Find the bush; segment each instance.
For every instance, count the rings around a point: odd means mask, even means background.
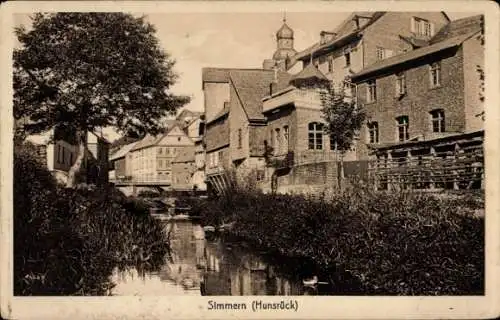
[[[356,185],[330,200],[315,200],[299,196],[233,193],[228,197],[211,200],[198,206],[206,223],[220,223],[224,221],[234,221],[231,234],[273,254],[291,259],[311,260],[324,278],[329,278],[337,294],[425,295],[484,294],[484,220],[471,214],[475,208],[463,207],[459,200],[439,198],[433,195],[412,193],[387,194],[375,193]]]
[[[164,257],[168,252],[168,240],[161,224],[144,212],[143,208],[125,197],[115,189],[66,189],[59,187],[49,172],[27,152],[21,148],[16,150],[14,162],[14,289],[15,295],[100,295],[108,293],[113,285],[109,280],[113,270],[135,267],[141,270],[156,270],[162,265]]]

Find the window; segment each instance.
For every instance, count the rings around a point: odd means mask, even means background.
[[[179,137],[176,139],[180,142],[181,141],[181,137]]]
[[[284,126],[283,128],[284,140],[284,146],[285,152],[288,152],[289,150],[289,128],[288,126]]]
[[[405,94],[406,92],[406,82],[405,75],[402,71],[401,73],[396,74],[396,96],[400,96]]]
[[[369,136],[369,143],[379,143],[379,129],[378,122],[369,122],[367,125]]]
[[[329,57],[328,62],[328,72],[330,73],[334,72],[334,62],[333,57]]]
[[[413,17],[411,21],[411,29],[414,34],[421,36],[430,37],[434,35],[434,24],[424,19],[416,17]]]
[[[159,160],[159,168],[162,168],[163,166],[163,160]]]
[[[351,49],[348,48],[344,49],[345,66],[348,67],[350,66],[351,62],[350,50]]]
[[[440,85],[440,65],[437,61],[436,63],[431,64],[430,69],[430,79],[431,87],[436,87]]]
[[[396,117],[398,132],[398,140],[401,142],[407,141],[409,138],[409,121],[408,116],[401,116],[397,118]]]
[[[281,141],[280,130],[281,129],[277,128],[275,130],[275,154],[279,154],[281,150]]]
[[[240,129],[242,128],[238,129],[238,149],[241,149],[242,147],[242,129]]]
[[[217,163],[220,167],[223,158],[223,154],[222,151],[219,151],[217,157]]]
[[[445,115],[443,110],[441,109],[437,109],[430,112],[431,114],[432,128],[433,132],[440,133],[445,132]]]
[[[162,155],[160,154],[162,154],[162,149],[160,146],[158,149],[158,154]]]
[[[382,60],[386,58],[385,55],[385,49],[381,47],[377,47],[376,50],[376,54],[377,60]]]
[[[367,83],[367,102],[372,102],[376,101],[376,81],[374,80],[369,80]]]
[[[323,125],[320,123],[312,122],[314,123],[309,123],[308,128],[308,143],[309,149],[314,150],[322,150],[323,146]]]

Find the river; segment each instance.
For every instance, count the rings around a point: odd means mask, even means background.
[[[203,229],[200,225],[184,220],[165,222],[166,231],[171,231],[170,242],[172,253],[170,258],[166,257],[164,264],[159,272],[140,275],[134,270],[113,274],[112,280],[116,285],[112,291],[112,295],[154,295],[221,295],[225,296],[258,295],[285,295],[328,294],[321,290],[322,285],[311,286],[303,282],[304,278],[292,272],[284,272],[283,263],[272,263],[262,254],[250,249],[239,243],[224,241],[220,238],[206,239]]]

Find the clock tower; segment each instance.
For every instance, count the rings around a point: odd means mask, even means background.
[[[282,26],[276,33],[277,48],[273,55],[272,59],[266,59],[263,65],[265,69],[271,69],[275,66],[277,66],[285,72],[287,68],[286,61],[293,57],[297,52],[294,48],[294,33],[292,29],[287,25],[286,21],[286,17],[284,17]]]

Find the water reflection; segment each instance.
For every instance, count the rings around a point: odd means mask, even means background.
[[[165,223],[166,231],[170,233],[170,237],[172,252],[171,257],[166,257],[164,267],[157,273],[148,274],[142,277],[135,272],[114,274],[113,280],[116,284],[112,294],[119,295],[232,295],[238,296],[245,295],[291,295],[318,294],[317,287],[304,285],[302,280],[303,275],[284,272],[283,266],[278,263],[269,263],[262,254],[255,252],[236,242],[218,239],[206,240],[201,226],[187,221],[171,221]]]

